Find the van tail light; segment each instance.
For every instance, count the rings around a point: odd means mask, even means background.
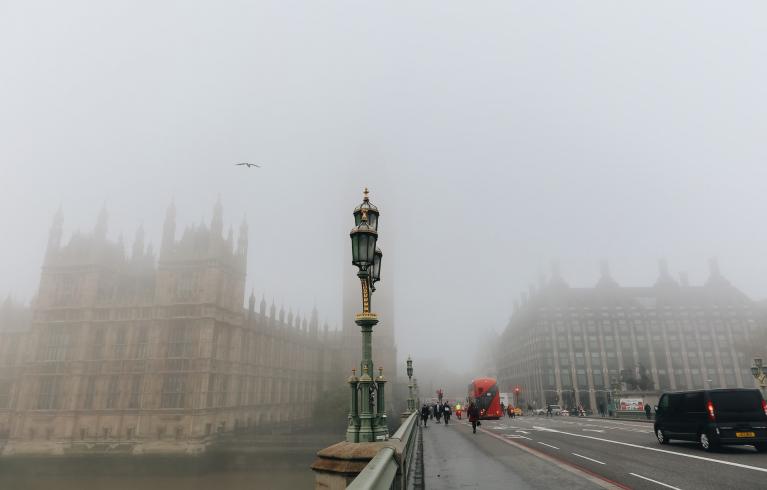
[[[766,416],[767,414],[767,400],[766,402],[763,398],[762,403],[762,407],[765,414]]]
[[[713,401],[708,401],[706,406],[707,410],[708,417],[711,422],[715,421],[715,408],[712,402]]]

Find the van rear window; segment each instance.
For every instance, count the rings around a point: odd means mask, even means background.
[[[717,411],[726,412],[750,412],[762,410],[762,398],[758,392],[750,391],[734,391],[730,392],[711,392],[710,397]]]

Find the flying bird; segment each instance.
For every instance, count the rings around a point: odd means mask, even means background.
[[[247,166],[248,168],[253,167],[261,168],[261,165],[253,163],[243,162],[239,163],[237,163],[234,165],[239,166]]]

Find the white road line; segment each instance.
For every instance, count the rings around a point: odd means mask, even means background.
[[[681,490],[680,488],[672,486],[662,482],[654,480],[650,478],[634,473],[629,473],[629,474],[642,479],[652,482],[665,487],[676,490]]]
[[[600,433],[604,433],[604,430],[596,429],[585,429],[584,427],[583,431],[596,432]]]
[[[575,474],[593,483],[601,488],[612,490],[621,490],[626,488],[623,486],[618,486],[615,482],[594,473],[588,472],[573,464],[550,456],[544,452],[533,448],[508,438],[504,438],[490,431],[480,428],[480,432],[504,442],[550,463],[565,471]]]
[[[542,442],[539,441],[538,443],[551,448],[559,450],[560,448],[546,443]]]
[[[668,450],[644,446],[620,441],[616,441],[599,437],[592,436],[561,431],[549,428],[536,426],[535,428],[540,430],[578,437],[591,439],[609,443],[627,446],[652,451],[675,455],[683,457],[722,464],[762,472],[767,473],[767,468],[753,466],[722,460],[689,454],[676,452]]]
[[[599,464],[605,465],[606,463],[599,461],[595,459],[590,458],[573,452],[572,454],[578,457],[595,462]]]

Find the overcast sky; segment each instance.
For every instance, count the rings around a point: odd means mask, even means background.
[[[724,275],[754,299],[767,298],[767,185],[767,5],[763,2],[512,2],[421,1],[417,2],[297,1],[251,2],[103,2],[7,0],[0,2],[0,289],[26,301],[36,291],[47,232],[56,208],[63,206],[65,239],[75,230],[90,231],[103,202],[110,212],[109,237],[124,234],[128,248],[140,223],[157,248],[165,209],[175,196],[179,226],[210,220],[212,205],[221,194],[226,224],[238,225],[245,214],[250,225],[248,288],[306,312],[315,303],[331,325],[340,323],[341,270],[350,257],[348,233],[364,185],[381,209],[381,243],[385,254],[383,278],[395,281],[397,339],[400,355],[447,359],[458,369],[469,370],[484,331],[504,328],[514,300],[557,257],[571,286],[591,286],[597,281],[597,261],[609,259],[614,277],[623,285],[650,285],[657,276],[657,258],[667,257],[672,272],[687,271],[693,284],[705,281],[708,257],[717,256]],[[262,170],[233,167],[235,161],[262,162]]]

